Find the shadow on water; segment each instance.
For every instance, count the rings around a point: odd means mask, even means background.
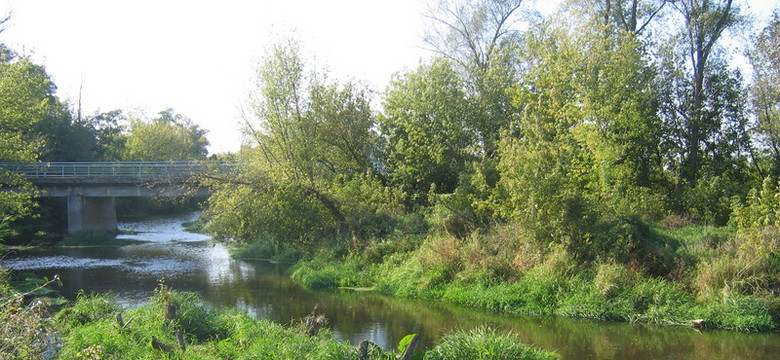
[[[519,334],[524,342],[559,353],[566,359],[684,359],[697,358],[720,359],[780,359],[780,334],[746,334],[722,331],[710,331],[699,334],[688,328],[608,323],[552,317],[532,317],[512,316],[436,303],[390,298],[369,292],[313,292],[301,288],[288,279],[286,265],[232,260],[224,246],[202,235],[183,232],[180,223],[197,217],[197,213],[187,216],[121,224],[120,228],[136,231],[137,235],[122,235],[136,243],[118,248],[38,248],[8,256],[2,260],[2,265],[17,271],[29,271],[41,276],[60,274],[64,286],[59,290],[67,297],[74,298],[79,290],[113,294],[124,306],[137,306],[146,302],[161,277],[176,290],[197,292],[215,307],[234,306],[250,314],[284,324],[288,324],[309,314],[314,310],[326,316],[335,337],[356,344],[363,340],[369,340],[386,348],[394,348],[400,339],[411,332],[422,335],[423,347],[429,347],[443,334],[454,329],[469,329],[485,325]]]

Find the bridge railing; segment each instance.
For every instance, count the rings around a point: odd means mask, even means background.
[[[149,179],[168,178],[183,178],[213,170],[228,171],[235,169],[238,163],[230,162],[208,161],[182,161],[162,162],[143,161],[131,162],[50,162],[28,163],[0,163],[0,167],[4,168],[12,172],[23,175],[29,179],[54,179],[97,178]]]

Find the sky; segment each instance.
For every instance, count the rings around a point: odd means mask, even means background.
[[[209,131],[210,154],[237,151],[242,143],[240,130],[241,108],[246,104],[257,67],[270,45],[291,36],[300,40],[308,64],[314,69],[327,69],[332,79],[365,81],[374,91],[384,91],[394,73],[416,67],[420,60],[432,56],[423,46],[422,40],[427,22],[423,15],[427,9],[426,0],[55,0],[0,0],[0,18],[10,13],[11,17],[0,37],[0,42],[44,65],[58,87],[58,98],[77,104],[80,96],[83,114],[120,109],[150,118],[169,107]],[[778,6],[779,0],[750,0],[752,10],[765,15]],[[548,14],[560,0],[538,0],[530,5]]]

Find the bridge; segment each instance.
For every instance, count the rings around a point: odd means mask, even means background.
[[[208,194],[208,190],[200,187],[185,186],[193,177],[214,172],[226,173],[236,169],[238,163],[211,161],[182,161],[164,162],[137,161],[133,162],[57,162],[35,163],[0,163],[0,168],[22,175],[41,190],[40,197],[67,197],[68,221],[68,233],[72,234],[86,229],[98,229],[114,233],[118,232],[115,203],[115,197],[131,197],[201,195]]]

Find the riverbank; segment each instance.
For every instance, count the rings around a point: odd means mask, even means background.
[[[213,310],[194,294],[173,291],[161,284],[148,304],[133,310],[125,311],[109,298],[102,296],[80,296],[75,305],[56,314],[57,328],[61,336],[62,346],[56,357],[63,359],[102,358],[127,358],[132,359],[164,357],[170,359],[295,359],[395,359],[405,353],[413,336],[405,338],[396,350],[385,350],[378,346],[367,342],[357,347],[335,340],[324,325],[328,321],[323,317],[311,316],[285,327],[264,319],[255,319],[245,313],[232,308]],[[485,328],[471,331],[455,331],[443,337],[437,346],[414,356],[420,359],[560,359],[558,355],[523,345],[515,334],[500,334]]]
[[[507,226],[485,234],[476,234],[464,239],[458,239],[445,233],[433,233],[418,239],[416,246],[409,246],[410,239],[392,238],[369,246],[359,253],[349,252],[344,255],[322,248],[315,256],[301,260],[291,270],[292,279],[303,286],[313,289],[331,289],[339,287],[371,287],[384,294],[408,298],[434,300],[513,314],[534,315],[552,315],[600,320],[723,329],[747,332],[767,332],[780,330],[780,298],[772,291],[733,286],[722,287],[724,277],[738,274],[722,274],[737,267],[755,278],[761,275],[755,267],[760,260],[760,253],[752,259],[736,257],[730,251],[743,251],[749,244],[740,241],[733,229],[691,225],[683,227],[664,229],[656,226],[649,230],[653,239],[662,239],[663,247],[649,254],[671,262],[665,276],[652,275],[641,263],[606,261],[581,262],[564,248],[540,249],[519,239],[516,228]],[[645,264],[650,263],[660,259],[643,259]],[[521,249],[517,254],[507,249]]]

